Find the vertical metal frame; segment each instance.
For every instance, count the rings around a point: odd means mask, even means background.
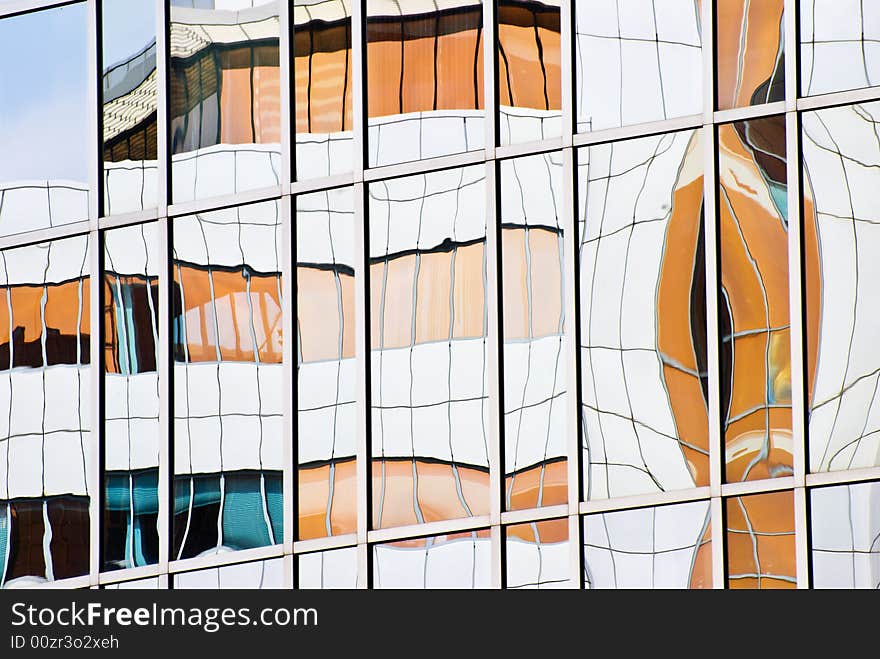
[[[279,11],[279,54],[280,76],[280,110],[281,118],[280,122],[281,150],[281,191],[284,196],[290,193],[291,182],[295,179],[296,162],[294,129],[295,125],[295,120],[293,88],[293,65],[291,56],[293,51],[293,13],[291,5],[292,0],[277,0]]]
[[[368,162],[368,117],[367,72],[366,4],[368,0],[349,0],[351,9],[351,39],[352,51],[351,55],[352,75],[353,144],[354,154],[353,162],[354,182],[363,182],[363,174]]]
[[[360,182],[354,184],[354,208],[355,214],[354,241],[355,265],[355,357],[357,380],[356,411],[356,480],[357,504],[358,583],[360,587],[370,587],[372,580],[369,548],[367,544],[368,532],[372,524],[371,475],[372,471],[370,434],[371,430],[371,376],[369,367],[371,352],[370,319],[369,232],[367,215],[368,193],[368,184]]]
[[[283,490],[283,551],[292,554],[294,542],[298,537],[297,521],[298,485],[296,474],[298,462],[298,413],[298,374],[296,306],[297,287],[296,276],[296,233],[294,228],[295,202],[288,194],[279,201],[282,226],[282,322],[283,422],[283,461],[282,468]],[[295,564],[290,564],[289,581],[290,588],[294,585]]]
[[[497,0],[481,0],[483,11],[483,34],[484,94],[485,128],[485,151],[487,160],[494,160],[496,147],[499,143],[498,111],[498,95],[497,62],[498,52],[497,43],[498,37]]]
[[[90,124],[88,128],[89,142],[92,146],[89,155],[89,232],[88,239],[89,251],[88,268],[90,284],[89,288],[90,360],[88,371],[90,386],[90,430],[86,476],[89,499],[89,585],[97,585],[100,571],[102,490],[101,483],[104,427],[103,400],[103,369],[101,308],[102,276],[102,243],[98,227],[101,202],[99,187],[101,163],[101,95],[100,91],[101,71],[101,11],[98,0],[87,0],[86,6],[88,25],[88,68],[92,75],[88,76],[89,84],[87,92]]]
[[[703,210],[706,289],[708,396],[709,475],[712,575],[713,588],[725,588],[725,523],[721,489],[723,478],[723,443],[720,404],[720,335],[719,330],[720,254],[718,235],[717,198],[717,137],[715,125],[716,87],[716,30],[714,2],[703,0],[701,4],[701,23],[703,74],[703,123],[701,142],[703,149],[703,174],[704,196]]]
[[[789,294],[792,412],[792,455],[793,459],[795,552],[797,588],[809,588],[807,492],[805,486],[807,467],[807,384],[805,380],[805,325],[803,259],[803,219],[801,123],[797,110],[797,99],[799,91],[800,48],[799,25],[799,1],[785,0],[784,34],[785,40],[785,106],[788,230]]]
[[[573,587],[580,587],[583,574],[580,532],[579,505],[582,498],[581,469],[582,458],[580,428],[581,389],[580,384],[580,354],[579,271],[578,262],[580,238],[579,233],[579,213],[577,187],[577,158],[573,147],[566,147],[563,151],[563,209],[564,243],[565,321],[564,353],[566,360],[566,395],[567,470],[568,492],[570,583]]]
[[[173,544],[173,474],[174,470],[173,433],[173,390],[172,319],[173,262],[172,241],[173,237],[171,221],[167,216],[170,190],[170,157],[168,121],[169,109],[169,63],[170,15],[169,0],[156,0],[155,12],[156,16],[157,125],[157,185],[159,218],[157,230],[159,263],[159,343],[157,370],[159,386],[159,426],[160,438],[159,445],[158,496],[159,570],[167,573]]]
[[[500,162],[488,161],[485,166],[486,220],[486,274],[487,352],[489,426],[488,436],[489,448],[489,498],[491,561],[491,587],[503,588],[506,580],[503,557],[506,541],[501,524],[501,516],[503,509],[505,483],[504,470],[503,371],[502,342],[503,314],[501,282],[501,229],[500,206]]]

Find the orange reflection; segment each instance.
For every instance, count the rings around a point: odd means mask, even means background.
[[[718,0],[716,4],[717,106],[721,110],[784,99],[783,78],[784,68],[780,52],[782,48],[782,24],[784,0],[763,0],[756,2],[749,0]]]
[[[728,587],[734,589],[792,589],[796,587],[795,542],[793,496],[793,491],[780,492],[727,499],[725,503],[727,536]]]
[[[722,417],[725,423],[726,479],[732,481],[776,477],[792,473],[791,358],[789,319],[788,209],[785,162],[785,119],[781,116],[721,126],[718,132],[719,164],[719,232],[723,296],[719,300],[722,328]],[[815,227],[806,222],[803,233],[804,257],[808,277],[817,277],[818,250]],[[817,316],[808,316],[808,337]],[[817,348],[813,342],[807,351],[811,353]],[[808,368],[808,382],[812,373],[813,365]]]
[[[462,518],[468,516],[458,494],[459,488],[473,516],[489,515],[489,479],[487,470],[458,465],[454,471],[451,465],[423,459],[382,460],[373,458],[373,528],[382,528],[418,524],[419,520],[414,509],[414,501],[418,501],[424,522]],[[299,468],[299,539],[308,539],[356,532],[355,460],[336,461],[332,473],[333,497],[330,501],[331,467],[326,464]],[[537,486],[543,468],[545,506],[567,501],[566,462],[560,461],[544,465],[537,465],[518,473],[511,496],[524,504],[518,508],[535,507]],[[383,500],[382,479],[383,466],[386,482],[396,481],[396,487],[386,486]],[[418,479],[417,499],[413,495],[414,471]]]

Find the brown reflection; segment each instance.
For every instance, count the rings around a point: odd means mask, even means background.
[[[725,501],[727,554],[727,586],[732,589],[792,589],[796,587],[795,542],[793,496],[792,490],[773,493],[730,498]]]
[[[782,27],[784,0],[763,0],[759,2],[748,0],[716,0],[716,69],[717,107],[721,110],[776,101],[784,99],[784,65]]]

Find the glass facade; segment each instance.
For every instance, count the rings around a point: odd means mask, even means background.
[[[873,193],[880,181],[880,8],[851,0],[169,0],[0,3],[0,587],[145,588],[877,588],[880,578],[880,314],[880,207]]]

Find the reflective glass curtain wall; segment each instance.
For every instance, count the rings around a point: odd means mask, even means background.
[[[880,8],[855,0],[85,0],[65,3],[0,4],[0,586],[160,588],[875,588],[880,581],[877,508],[880,467],[878,227]]]

